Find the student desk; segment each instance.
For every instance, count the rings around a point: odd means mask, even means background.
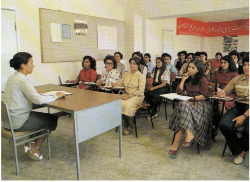
[[[63,111],[70,113],[74,116],[74,126],[76,149],[77,175],[77,179],[81,180],[80,166],[79,149],[79,143],[83,142],[89,139],[105,132],[116,127],[120,126],[119,135],[119,155],[121,158],[122,146],[122,131],[121,108],[121,95],[112,94],[92,91],[87,90],[48,84],[49,85],[37,86],[36,88],[37,90],[46,91],[64,91],[72,93],[72,95],[68,95],[64,100],[64,98],[56,100],[56,101],[44,104],[45,106]]]

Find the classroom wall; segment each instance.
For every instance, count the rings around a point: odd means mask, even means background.
[[[187,52],[206,51],[208,54],[208,58],[214,58],[215,52],[220,52],[224,55],[229,53],[223,53],[223,37],[204,37],[189,35],[176,35],[176,18],[171,18],[167,19],[153,20],[146,19],[146,51],[151,53],[154,58],[162,54],[162,41],[163,39],[162,35],[163,29],[169,30],[173,31],[173,47],[172,62],[177,58],[177,54],[179,51],[186,50]],[[245,35],[243,36],[238,36],[238,51],[249,51],[249,35]]]
[[[1,3],[2,8],[16,9],[18,34],[20,45],[20,51],[25,51],[31,53],[33,56],[34,63],[36,67],[33,72],[30,76],[35,85],[48,84],[48,83],[59,84],[59,75],[67,75],[69,79],[76,79],[78,74],[81,69],[81,62],[44,63],[41,63],[41,51],[39,21],[39,8],[44,8],[82,14],[87,15],[118,20],[122,21],[126,21],[127,15],[127,0],[111,0],[107,1],[93,0],[29,0],[2,0]],[[98,59],[97,66],[97,72],[102,73],[104,69],[103,61]],[[125,63],[125,60],[121,61]]]

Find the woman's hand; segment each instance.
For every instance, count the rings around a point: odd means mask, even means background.
[[[113,82],[111,83],[112,87],[115,87],[119,85],[119,84]]]
[[[96,83],[96,84],[101,90],[102,86],[100,80],[97,80]]]
[[[187,73],[186,73],[182,75],[182,79],[184,80],[188,79],[190,75]]]
[[[157,88],[153,87],[149,90],[151,91],[156,89]]]
[[[62,92],[58,92],[56,93],[57,99],[63,98],[64,97],[65,99],[66,95]]]
[[[217,96],[221,97],[225,97],[226,95],[225,91],[220,89],[218,89],[217,92]]]
[[[123,100],[128,100],[130,97],[131,96],[127,94],[123,96],[122,99]]]
[[[241,115],[237,117],[232,120],[233,121],[237,122],[235,124],[235,128],[237,128],[237,127],[242,125],[244,123],[245,119],[246,119],[244,115]]]
[[[66,83],[76,83],[76,80],[67,80]]]

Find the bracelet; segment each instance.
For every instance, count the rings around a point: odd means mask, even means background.
[[[248,116],[244,114],[243,115],[245,118],[245,120]]]

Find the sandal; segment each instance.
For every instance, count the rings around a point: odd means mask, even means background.
[[[26,154],[28,151],[28,157],[32,159],[33,160],[38,160],[38,161],[43,159],[43,155],[40,155],[39,157],[38,153],[33,153],[31,149],[31,144],[29,143],[34,143],[36,142],[31,142],[26,144],[28,144],[28,147],[25,143],[24,149]]]
[[[131,129],[129,128],[125,129],[124,129],[122,134],[125,135],[129,135],[131,133]]]

